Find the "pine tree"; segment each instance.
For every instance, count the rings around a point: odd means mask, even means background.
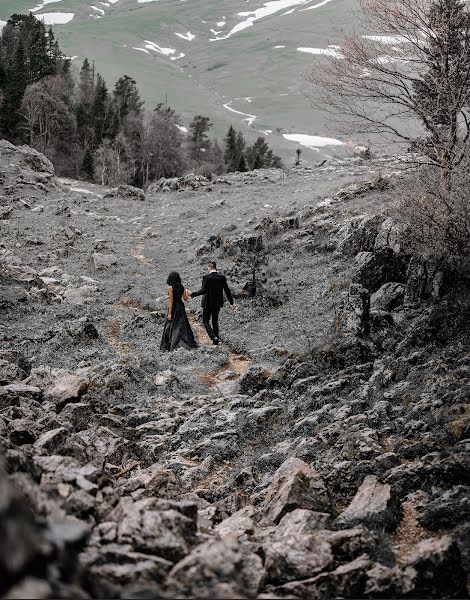
[[[93,106],[92,107],[92,118],[94,133],[93,137],[95,146],[98,147],[104,138],[110,137],[113,118],[111,107],[111,102],[106,84],[103,78],[100,74],[97,74]]]
[[[243,154],[241,154],[238,165],[237,171],[242,172],[246,172],[247,170],[247,168],[245,158]]]
[[[81,170],[84,175],[88,181],[93,181],[95,172],[94,159],[93,155],[90,149],[91,148],[87,148],[84,155],[82,163]]]
[[[259,169],[263,168],[263,161],[260,155],[258,153],[255,157],[255,159],[253,165],[253,170]]]
[[[189,126],[190,155],[193,160],[199,161],[203,158],[203,154],[207,152],[210,148],[211,142],[207,134],[212,126],[213,125],[208,116],[196,115],[193,119]]]
[[[116,133],[120,130],[126,117],[132,112],[139,115],[142,114],[143,102],[141,99],[135,80],[128,76],[124,75],[118,79],[115,85],[113,96],[115,108],[116,121],[115,125]]]
[[[232,125],[231,125],[224,140],[225,144],[224,161],[227,166],[227,171],[235,171],[238,165],[238,161],[239,159],[237,151],[237,138],[235,130]]]

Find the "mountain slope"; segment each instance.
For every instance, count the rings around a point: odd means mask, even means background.
[[[358,0],[273,0],[269,2],[234,0],[213,1],[193,0],[111,0],[107,1],[63,0],[39,0],[34,7],[34,0],[8,0],[0,5],[0,20],[6,20],[11,13],[32,10],[39,17],[56,24],[55,29],[62,46],[78,67],[85,56],[95,61],[98,69],[111,85],[120,74],[127,73],[135,78],[149,109],[165,99],[181,113],[186,123],[197,113],[209,114],[214,122],[214,133],[219,136],[224,134],[230,123],[243,129],[249,140],[262,133],[270,137],[270,144],[285,156],[293,156],[298,142],[285,139],[282,134],[303,134],[331,138],[335,135],[325,115],[313,110],[303,92],[303,74],[310,69],[315,58],[310,51],[298,51],[299,47],[316,52],[337,42],[336,29],[350,24]],[[329,146],[325,153],[330,154],[339,150]],[[320,149],[324,142],[316,139],[315,143]],[[310,152],[310,158],[318,157],[317,152]]]

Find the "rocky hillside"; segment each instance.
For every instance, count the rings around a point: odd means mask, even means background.
[[[56,178],[49,162],[34,151],[0,142],[0,451],[4,459],[0,477],[0,595],[9,598],[358,598],[468,598],[470,489],[468,288],[449,265],[403,254],[398,231],[387,212],[409,170],[405,157],[353,158],[295,170],[286,179],[277,171],[222,177],[212,181],[196,178],[162,183],[144,194],[130,187],[112,190]],[[198,350],[163,354],[158,350],[165,317],[165,279],[170,268],[179,270],[190,289],[198,286],[208,256],[218,259],[236,293],[238,310],[222,314],[223,345],[210,347],[199,322],[199,305],[192,300],[189,313],[200,343]],[[251,298],[252,268],[256,268],[257,294]]]

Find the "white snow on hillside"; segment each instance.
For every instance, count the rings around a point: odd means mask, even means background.
[[[40,4],[29,10],[31,11],[28,12],[33,12],[33,13],[38,11],[45,7],[47,5],[53,3],[60,2],[63,0],[42,0]]]
[[[1,21],[0,19],[0,32],[2,29],[7,23],[6,21]]]
[[[302,11],[310,10],[314,9],[319,8],[327,4],[333,0],[324,0],[319,3],[300,10],[299,12],[304,12]]]
[[[145,40],[146,44],[145,43],[145,48],[164,55],[166,56],[170,56],[174,54],[175,54],[176,50],[172,48],[167,48],[161,47],[155,43],[151,41],[147,40]]]
[[[148,50],[144,48],[134,47],[131,49],[143,52],[150,55],[150,54],[149,50]]]
[[[176,126],[181,132],[186,133],[188,132],[187,128],[181,125],[177,124],[176,125]]]
[[[47,25],[66,24],[73,20],[74,16],[74,13],[64,13],[55,12],[51,13],[44,13],[35,16],[41,20]]]
[[[100,15],[104,15],[105,13],[106,12],[102,9],[93,5],[91,5],[90,8],[100,13],[102,14]]]
[[[185,34],[179,33],[175,33],[175,35],[179,37],[188,41],[192,41],[196,36],[189,31]]]
[[[258,117],[255,115],[248,114],[234,109],[230,106],[231,102],[230,102],[223,105],[225,109],[237,114],[247,117],[244,119],[250,127],[253,123],[256,119]]]
[[[255,22],[261,19],[275,14],[281,11],[287,11],[283,14],[289,14],[295,10],[299,6],[308,5],[314,0],[271,0],[264,3],[262,7],[251,11],[245,11],[237,13],[239,17],[247,17],[247,19],[236,25],[224,36],[216,36],[215,38],[211,38],[210,41],[217,41],[226,39],[239,32],[247,28],[252,27]],[[332,1],[333,0],[323,0],[323,1],[302,10],[308,10],[318,8]]]
[[[391,45],[395,45],[409,42],[405,37],[401,36],[392,36],[370,35],[364,35],[363,38],[378,42],[384,44]]]
[[[285,48],[285,45],[277,45],[279,46],[275,46],[274,49],[280,49]]]
[[[305,134],[283,134],[284,138],[290,141],[299,143],[299,144],[312,149],[328,146],[340,146],[345,144],[339,140],[332,138],[322,137]]]
[[[343,54],[335,47],[330,47],[325,49],[319,48],[300,47],[296,49],[300,52],[307,53],[318,55],[324,55],[331,56],[337,58],[344,58]]]

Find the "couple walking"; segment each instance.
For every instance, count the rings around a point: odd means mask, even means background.
[[[163,332],[160,349],[170,351],[182,347],[188,350],[197,346],[186,312],[183,300],[187,301],[191,298],[202,296],[203,322],[205,328],[214,345],[219,344],[219,313],[224,303],[224,292],[230,304],[234,307],[234,301],[225,276],[217,271],[215,262],[208,262],[208,273],[203,277],[201,290],[192,293],[182,285],[180,275],[176,272],[171,272],[167,280],[169,301],[167,321]]]

